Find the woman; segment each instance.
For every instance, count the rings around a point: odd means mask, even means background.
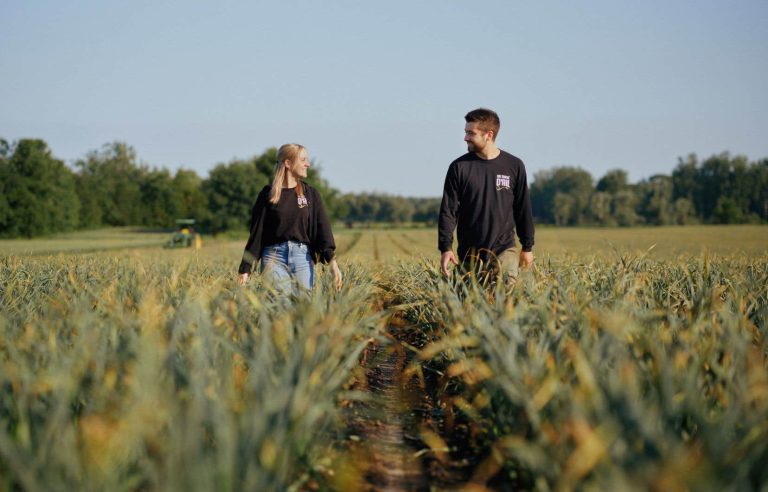
[[[259,194],[252,210],[250,234],[239,269],[238,281],[242,286],[246,283],[255,264],[261,259],[261,272],[280,292],[287,293],[296,283],[309,291],[314,286],[314,263],[321,262],[331,265],[336,287],[341,288],[342,276],[335,258],[335,244],[329,220],[318,191],[300,180],[307,177],[307,171],[310,165],[306,149],[299,144],[285,144],[279,148],[272,185],[265,186]]]

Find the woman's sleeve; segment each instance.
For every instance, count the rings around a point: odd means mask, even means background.
[[[314,211],[313,218],[315,223],[313,228],[314,234],[312,241],[313,258],[315,262],[329,263],[334,257],[336,247],[331,227],[330,221],[327,214],[319,192],[313,189],[315,195],[314,200]]]
[[[245,273],[251,273],[254,267],[260,259],[263,246],[263,233],[268,193],[265,188],[260,192],[254,205],[251,214],[250,235],[245,247],[242,259],[238,271],[240,274]]]

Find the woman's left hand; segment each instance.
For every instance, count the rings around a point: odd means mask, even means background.
[[[238,275],[238,280],[237,278],[238,284],[242,286],[246,284],[248,280],[250,275],[247,273],[243,273]]]
[[[334,282],[337,290],[340,290],[343,284],[343,277],[337,262],[335,258],[333,258],[330,263],[334,278]]]

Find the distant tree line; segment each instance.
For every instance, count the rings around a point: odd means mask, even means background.
[[[204,180],[192,170],[180,169],[173,174],[166,169],[147,166],[139,163],[134,149],[124,143],[111,143],[77,161],[72,169],[54,156],[44,141],[37,139],[22,139],[12,145],[0,138],[0,237],[31,237],[53,233],[110,226],[142,226],[157,228],[174,227],[176,218],[195,218],[201,229],[210,232],[247,228],[253,203],[260,189],[270,182],[277,151],[273,147],[258,157],[217,165]],[[308,181],[319,188],[328,202],[333,203],[337,193],[321,178],[315,169],[310,169]]]
[[[375,223],[436,225],[441,199],[437,198],[411,198],[381,194],[364,194],[344,194],[338,198],[335,212],[337,220],[342,220],[349,228],[357,225],[368,226]]]
[[[595,183],[590,173],[580,168],[560,167],[536,173],[530,188],[534,213],[537,222],[565,226],[591,225],[610,226],[710,224],[768,223],[768,158],[749,163],[746,157],[723,153],[699,162],[695,154],[680,160],[671,175],[658,174],[634,184],[629,184],[626,171],[620,169],[609,171]]]
[[[54,156],[44,141],[39,139],[22,139],[12,144],[0,138],[0,237],[31,237],[60,232],[109,226],[140,226],[162,228],[173,226],[176,218],[195,218],[203,231],[211,233],[246,229],[254,200],[261,188],[270,182],[277,150],[271,147],[259,156],[217,164],[204,179],[191,170],[181,169],[175,172],[139,163],[134,148],[117,141],[89,153],[70,167]],[[699,163],[694,154],[681,161],[670,176],[658,175],[631,185],[624,170],[612,170],[596,182],[586,170],[570,167],[561,167],[537,173],[530,188],[536,222],[560,225],[591,225],[618,226],[707,223],[768,223],[768,159],[751,163],[741,156],[731,157],[726,152]],[[369,226],[375,223],[435,225],[441,198],[414,198],[377,194],[341,194],[322,178],[317,167],[310,167],[307,181],[319,190],[331,217],[350,226]]]
[[[253,203],[260,190],[271,181],[277,154],[277,148],[270,148],[260,155],[244,160],[237,159],[216,165],[204,180],[193,170],[180,169],[173,174],[166,169],[140,164],[133,148],[122,142],[110,143],[78,160],[72,168],[54,156],[44,141],[39,139],[22,139],[12,144],[0,138],[0,237],[34,237],[53,233],[110,226],[143,226],[151,228],[165,228],[173,226],[176,218],[194,218],[202,231],[213,233],[247,228]],[[319,190],[330,216],[351,225],[375,223],[436,222],[439,199],[412,199],[382,195],[342,195],[322,178],[317,167],[309,167],[307,181]]]

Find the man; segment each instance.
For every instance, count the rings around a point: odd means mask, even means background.
[[[465,136],[468,152],[451,163],[446,176],[438,223],[438,246],[441,252],[441,271],[448,277],[450,264],[460,265],[453,251],[453,231],[457,228],[458,256],[465,270],[480,262],[482,273],[505,277],[508,283],[514,283],[520,267],[527,269],[533,264],[534,227],[525,167],[520,159],[498,148],[495,141],[501,124],[498,115],[489,109],[480,108],[469,112],[465,117]],[[521,244],[519,256],[515,247],[515,228]]]

